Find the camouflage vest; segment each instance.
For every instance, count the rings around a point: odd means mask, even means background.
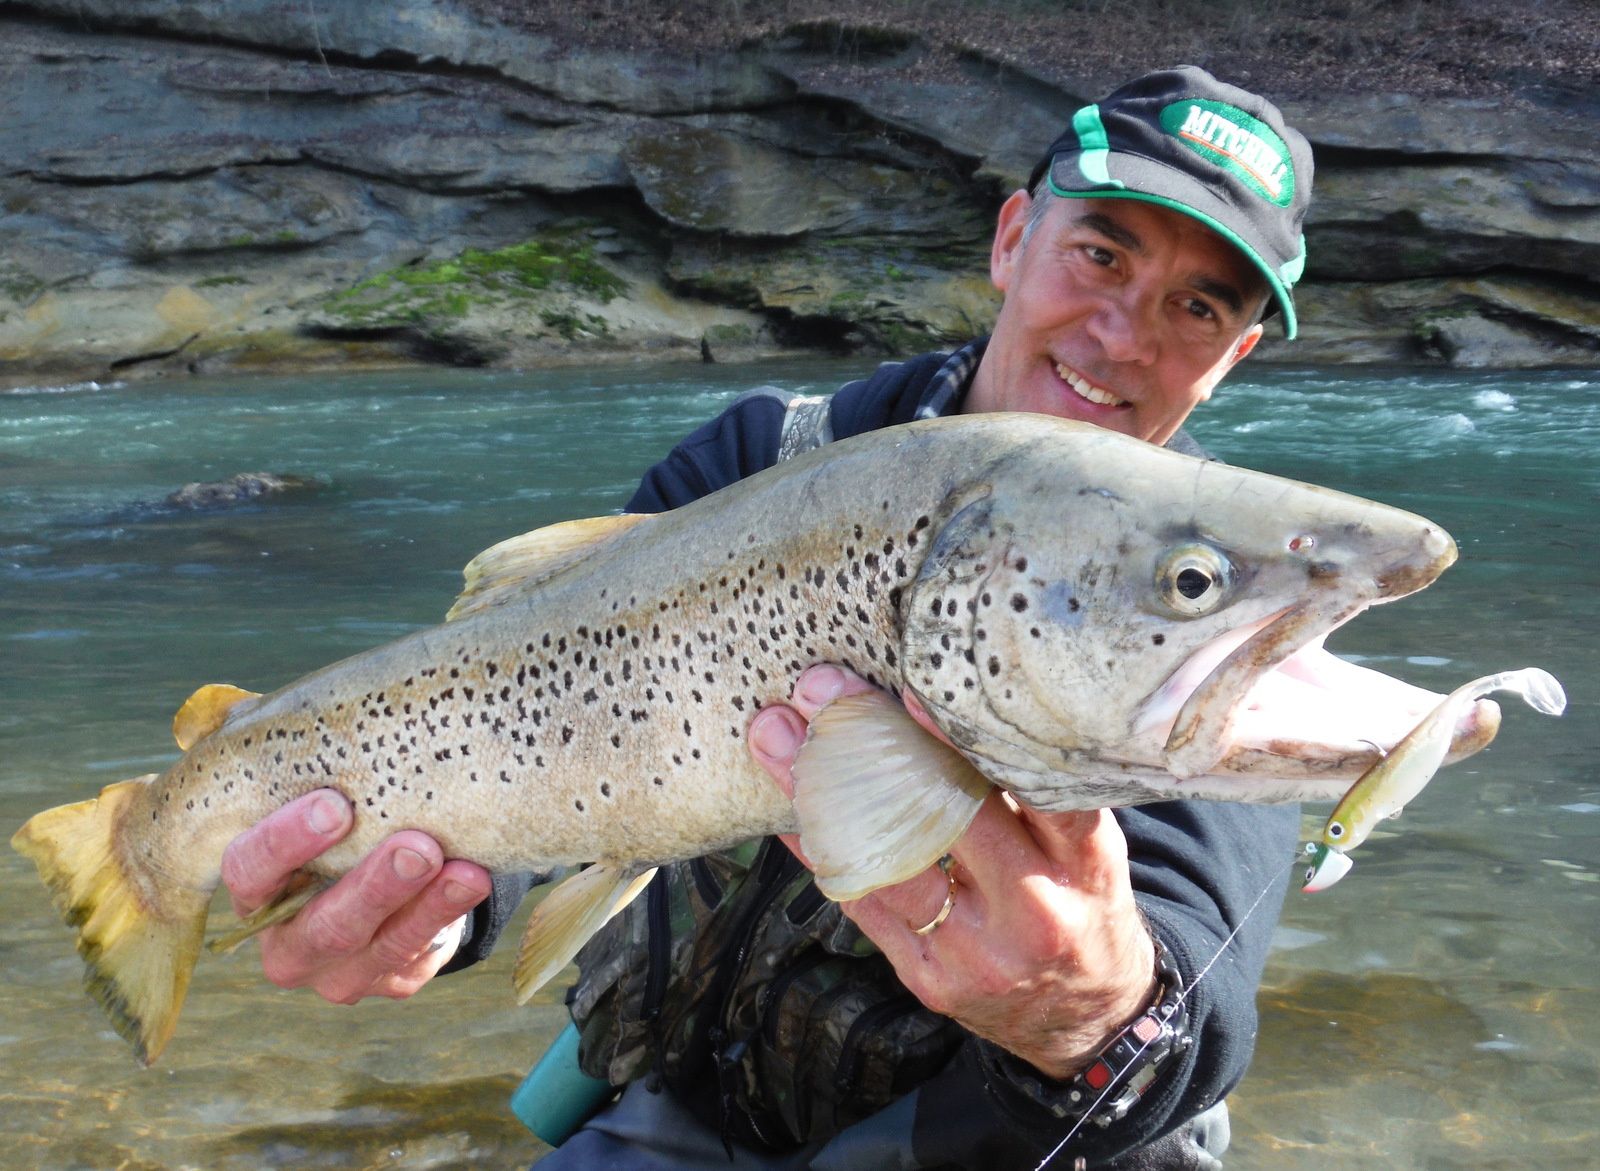
[[[567,998],[580,1032],[580,1063],[585,1073],[620,1085],[643,1076],[664,1083],[708,1125],[749,1146],[782,1150],[826,1137],[876,1112],[938,1072],[954,1054],[963,1037],[955,1023],[926,1009],[901,986],[888,962],[835,905],[819,894],[808,873],[778,840],[769,838],[728,852],[662,868],[647,892],[590,942],[578,958],[581,976]],[[832,441],[827,398],[784,395],[786,410],[779,460]]]

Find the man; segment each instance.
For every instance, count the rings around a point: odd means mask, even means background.
[[[546,1161],[556,1167],[1031,1167],[1067,1135],[1062,1160],[1151,1167],[1210,1166],[1226,1141],[1225,1113],[1212,1109],[1244,1074],[1254,1042],[1254,994],[1283,885],[1245,921],[1295,840],[1296,811],[1191,802],[1099,813],[1039,814],[994,795],[940,867],[842,908],[825,903],[798,862],[773,842],[664,869],[653,888],[586,949],[571,1000],[586,1071],[629,1088]],[[761,469],[808,443],[953,411],[1029,410],[1087,421],[1155,443],[1184,445],[1180,424],[1263,335],[1262,316],[1279,313],[1288,337],[1296,331],[1291,289],[1304,261],[1301,225],[1312,182],[1309,147],[1268,102],[1189,68],[1147,75],[1081,112],[999,213],[990,276],[1005,298],[990,339],[891,366],[840,390],[825,410],[756,392],[692,435],[644,477],[631,510],[672,508]],[[412,994],[440,970],[483,955],[523,888],[441,853],[424,834],[402,831],[292,921],[262,938],[268,978],[340,1001]],[[350,807],[326,792],[301,798],[234,842],[223,872],[239,910],[249,911],[349,828]],[[749,749],[784,787],[808,719],[829,702],[866,684],[833,666],[815,666],[798,678],[790,705],[770,705],[751,722]],[[1241,922],[1228,955],[1207,969]]]

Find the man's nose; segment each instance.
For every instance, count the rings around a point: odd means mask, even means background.
[[[1090,332],[1110,360],[1148,365],[1155,360],[1158,347],[1158,334],[1154,299],[1138,290],[1126,287],[1104,299],[1089,321]]]

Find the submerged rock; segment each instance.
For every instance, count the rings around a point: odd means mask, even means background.
[[[314,493],[327,485],[319,478],[259,471],[238,473],[218,481],[188,483],[166,497],[164,503],[170,507],[189,511],[216,510],[254,502],[264,498]]]

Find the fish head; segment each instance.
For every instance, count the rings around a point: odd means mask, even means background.
[[[1456,559],[1455,544],[1440,527],[1419,516],[1331,490],[1177,454],[1082,424],[1015,416],[1006,426],[1026,428],[1030,441],[1008,445],[953,494],[914,585],[901,599],[904,682],[939,726],[985,773],[1039,808],[1077,808],[1190,795],[1270,802],[1338,794],[1440,697],[1333,658],[1320,648],[1326,634],[1368,607],[1423,589]],[[1492,720],[1481,712],[1471,735]]]

